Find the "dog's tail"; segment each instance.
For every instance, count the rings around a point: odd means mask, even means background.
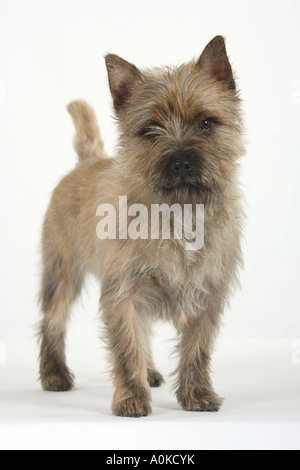
[[[67,108],[73,120],[76,130],[76,134],[74,140],[74,147],[81,162],[92,159],[100,159],[107,158],[104,149],[104,145],[99,130],[95,114],[92,108],[84,101],[76,101],[69,104]]]

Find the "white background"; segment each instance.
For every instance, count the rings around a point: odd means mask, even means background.
[[[241,181],[244,189],[248,219],[245,234],[245,269],[241,277],[242,289],[234,298],[224,318],[223,339],[264,338],[274,339],[289,338],[283,351],[287,359],[286,368],[291,366],[292,342],[300,338],[300,297],[299,293],[300,239],[299,207],[300,203],[300,5],[298,0],[217,0],[213,2],[172,0],[144,2],[133,0],[81,0],[0,0],[0,298],[0,332],[1,350],[10,344],[15,344],[14,355],[16,368],[26,355],[21,346],[25,343],[32,352],[28,361],[31,376],[37,378],[37,364],[34,328],[40,314],[36,304],[39,274],[39,244],[42,222],[51,192],[61,177],[74,167],[76,159],[72,146],[73,125],[65,107],[73,99],[84,98],[95,108],[107,151],[115,154],[117,139],[103,57],[106,52],[116,53],[140,67],[164,64],[177,64],[199,56],[207,43],[218,33],[227,38],[227,47],[244,103],[247,152],[241,163]],[[76,342],[91,355],[99,354],[95,376],[107,368],[106,355],[98,346],[99,324],[97,312],[99,294],[97,285],[91,279],[81,302],[77,305],[69,336],[71,355]],[[161,325],[158,331],[161,341],[156,344],[157,361],[170,348],[163,345],[174,335],[172,329]],[[9,390],[9,355],[6,350],[7,366],[1,366],[2,382]],[[299,378],[300,366],[294,365],[290,372]],[[253,364],[261,363],[253,350]]]

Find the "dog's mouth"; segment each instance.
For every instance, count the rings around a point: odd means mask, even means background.
[[[155,192],[169,201],[187,201],[196,199],[199,200],[207,201],[213,192],[213,181],[210,180],[199,161],[195,158],[188,161],[186,158],[178,159],[174,159],[169,163],[166,164],[166,160],[163,161],[153,174],[148,175],[146,184],[151,185],[151,181],[155,180]]]
[[[184,189],[193,188],[199,188],[202,186],[201,182],[196,180],[196,178],[189,177],[184,179],[177,177],[178,178],[174,178],[171,180],[167,180],[164,185],[164,189],[170,190],[180,188],[186,188]]]
[[[193,190],[197,189],[200,190],[205,187],[204,186],[202,179],[198,176],[189,175],[184,177],[176,176],[171,178],[167,178],[163,185],[165,190],[179,189],[181,188],[187,190]]]
[[[195,198],[203,202],[207,202],[210,197],[211,193],[211,189],[204,185],[201,180],[197,179],[188,179],[184,180],[179,180],[174,181],[170,181],[166,182],[164,186],[162,191],[164,196],[169,199],[179,201],[186,200],[188,201]]]

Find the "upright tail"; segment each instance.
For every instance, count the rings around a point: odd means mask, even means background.
[[[74,147],[79,157],[79,161],[83,161],[93,159],[98,159],[107,158],[104,149],[104,145],[99,130],[95,114],[92,108],[84,101],[77,101],[70,103],[67,109],[72,117],[75,125],[76,131],[74,142]]]

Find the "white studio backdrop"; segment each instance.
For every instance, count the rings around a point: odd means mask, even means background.
[[[300,252],[300,115],[300,5],[299,1],[259,0],[216,0],[211,3],[200,0],[178,0],[152,1],[146,4],[137,0],[103,2],[98,0],[0,0],[0,293],[0,341],[33,338],[33,326],[40,317],[36,302],[39,274],[39,247],[42,222],[51,192],[61,177],[74,167],[76,158],[72,145],[74,128],[65,106],[74,99],[83,98],[95,108],[107,151],[113,155],[116,150],[117,137],[103,56],[107,52],[115,53],[142,68],[164,64],[178,64],[200,55],[206,44],[218,33],[227,38],[227,47],[244,101],[247,153],[241,162],[241,180],[245,193],[248,218],[245,234],[245,269],[241,276],[242,290],[234,297],[231,308],[224,317],[224,337],[283,337],[300,338],[299,256]],[[87,344],[98,336],[97,313],[99,294],[97,285],[91,281],[88,285],[82,302],[77,305],[70,335],[83,337]]]

